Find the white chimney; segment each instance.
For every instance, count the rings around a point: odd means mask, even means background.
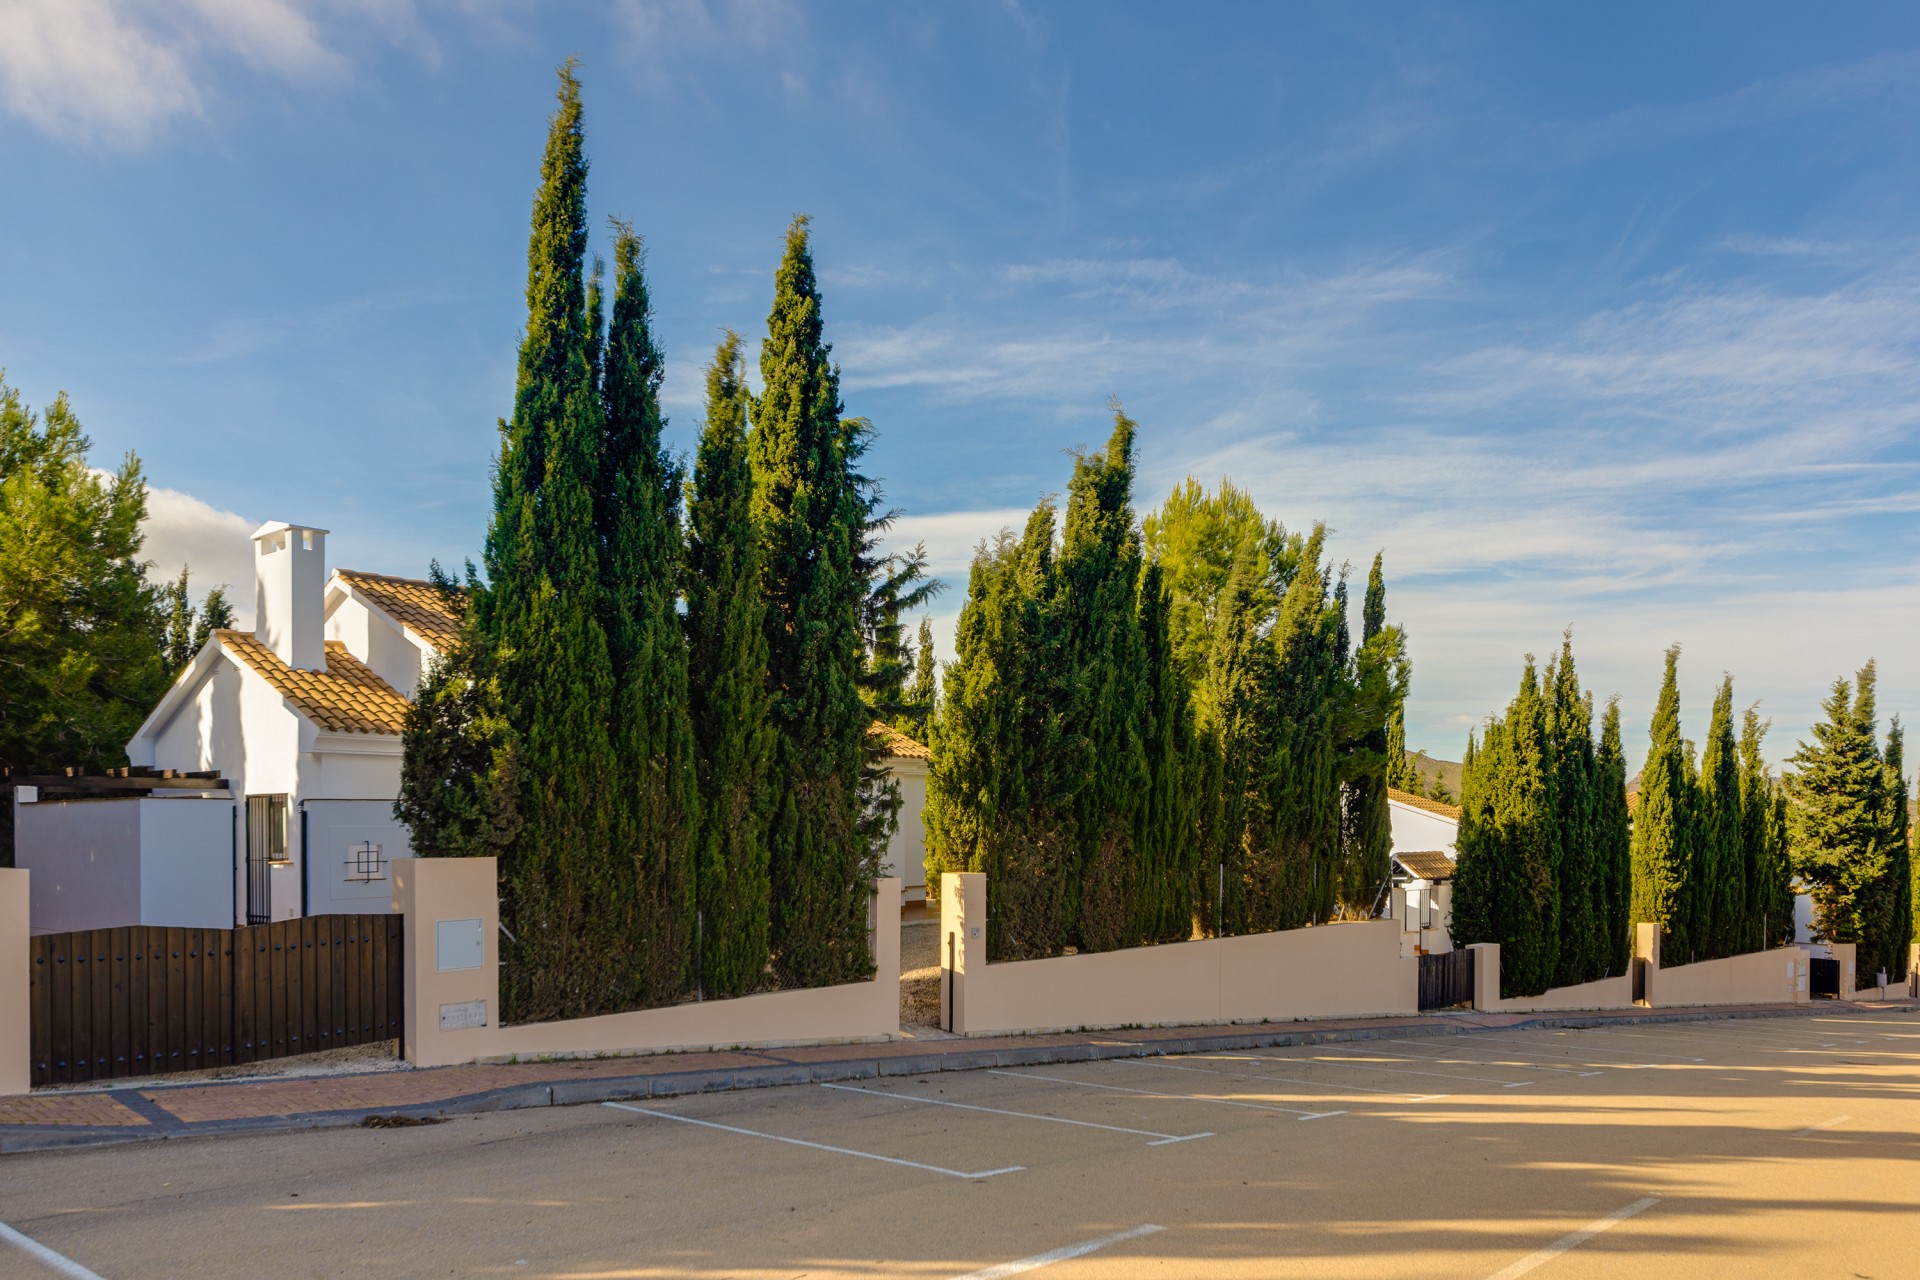
[[[324,671],[326,667],[324,644],[325,539],[328,531],[276,521],[265,524],[254,533],[256,590],[255,629],[257,638],[291,668]]]

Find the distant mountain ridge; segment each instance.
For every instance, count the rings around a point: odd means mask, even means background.
[[[1415,789],[1418,794],[1432,795],[1436,782],[1445,790],[1445,799],[1452,803],[1459,802],[1462,771],[1462,763],[1433,757],[1421,751],[1407,750],[1404,754],[1408,768],[1421,778],[1420,786]]]

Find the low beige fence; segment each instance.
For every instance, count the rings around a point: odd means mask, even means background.
[[[1804,1003],[1809,1000],[1810,953],[1796,946],[1665,968],[1661,967],[1661,931],[1658,925],[1643,923],[1636,927],[1634,964],[1642,966],[1640,1003],[1651,1008],[1667,1008]],[[1630,1008],[1636,1004],[1633,975],[1626,974],[1584,984],[1555,988],[1533,997],[1500,998],[1500,945],[1472,944],[1476,955],[1474,1009],[1484,1012],[1571,1012]],[[1853,945],[1834,944],[1831,951],[1840,962],[1842,999],[1853,995]]]
[[[946,873],[942,879],[943,1023],[957,1033],[970,1036],[1157,1025],[1200,1025],[1415,1013],[1418,999],[1418,961],[1400,957],[1400,924],[1390,920],[1338,924],[1274,933],[1202,940],[1040,960],[988,963],[986,957],[987,879],[980,873]]]
[[[900,881],[896,878],[877,880],[873,929],[876,974],[869,981],[832,987],[752,995],[573,1020],[501,1027],[498,1010],[498,911],[496,862],[490,858],[394,859],[392,864],[394,910],[406,914],[406,1004],[405,1055],[417,1066],[431,1066],[510,1059],[609,1056],[754,1045],[763,1047],[880,1041],[898,1037]]]

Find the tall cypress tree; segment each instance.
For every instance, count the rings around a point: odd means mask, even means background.
[[[747,404],[739,336],[729,331],[719,344],[707,376],[706,418],[698,445],[690,504],[685,626],[690,657],[690,716],[697,754],[702,819],[694,855],[700,984],[715,995],[742,995],[763,983],[769,954],[770,875],[765,830],[769,795],[767,774],[776,732],[770,724],[761,547],[752,518],[753,486],[748,456]]]
[[[1201,845],[1199,904],[1202,921],[1216,937],[1256,931],[1250,908],[1255,867],[1259,862],[1248,823],[1261,787],[1268,766],[1264,748],[1265,705],[1271,688],[1271,652],[1260,630],[1266,604],[1255,549],[1242,547],[1211,613],[1213,640],[1204,679],[1194,699],[1203,773],[1199,790]]]
[[[1790,944],[1794,935],[1793,894],[1785,840],[1784,799],[1762,756],[1762,743],[1769,724],[1761,720],[1756,709],[1750,707],[1744,712],[1739,746],[1742,813],[1742,873],[1746,918],[1740,941],[1741,951],[1756,951]]]
[[[931,723],[937,712],[938,691],[934,640],[930,619],[924,617],[920,620],[916,642],[913,647],[914,675],[905,692],[906,709],[894,722],[894,727],[922,744],[927,743],[931,730]]]
[[[1148,561],[1144,568],[1139,589],[1139,627],[1144,650],[1147,714],[1143,744],[1149,776],[1135,836],[1138,861],[1129,942],[1179,942],[1191,937],[1197,849],[1193,794],[1194,746],[1190,694],[1173,653],[1170,612],[1171,602],[1158,561]]]
[[[1555,867],[1554,923],[1559,937],[1553,986],[1568,986],[1595,980],[1607,971],[1601,930],[1605,915],[1597,892],[1603,880],[1596,862],[1595,817],[1595,770],[1591,698],[1579,686],[1569,632],[1564,633],[1561,654],[1548,668],[1546,684],[1549,781],[1554,812],[1552,850]]]
[[[1108,950],[1124,944],[1128,934],[1127,904],[1135,866],[1138,814],[1149,783],[1145,736],[1148,720],[1146,657],[1138,619],[1137,595],[1142,556],[1131,500],[1135,424],[1115,406],[1113,431],[1105,450],[1075,459],[1057,568],[1060,583],[1059,612],[1063,658],[1072,674],[1068,732],[1084,744],[1078,756],[1085,767],[1075,791],[1075,817],[1080,865],[1074,897],[1079,945],[1086,950]]]
[[[1393,772],[1393,726],[1405,703],[1407,675],[1403,633],[1386,625],[1383,555],[1377,552],[1371,567],[1363,604],[1361,644],[1354,658],[1351,686],[1346,695],[1342,774],[1346,854],[1342,873],[1341,898],[1350,912],[1369,914],[1381,895],[1390,873],[1391,826],[1387,792]]]
[[[1558,953],[1554,813],[1550,773],[1549,711],[1533,660],[1529,655],[1519,690],[1504,718],[1488,721],[1482,741],[1470,742],[1462,779],[1462,815],[1457,842],[1458,857],[1451,908],[1451,933],[1456,946],[1487,942],[1501,944],[1501,986],[1503,997],[1538,995],[1553,985]]]
[[[681,523],[681,474],[661,442],[665,423],[659,399],[665,364],[651,332],[651,311],[640,240],[628,225],[616,221],[614,294],[611,322],[600,357],[604,432],[596,491],[596,522],[601,539],[602,620],[614,685],[612,733],[620,779],[614,793],[615,848],[632,861],[634,893],[625,905],[636,1004],[660,1004],[676,999],[690,988],[694,934],[693,858],[698,808],[694,742],[688,707],[688,652],[677,605],[685,554]]]
[[[1888,867],[1884,892],[1889,905],[1881,952],[1891,983],[1905,980],[1908,966],[1908,943],[1913,934],[1913,888],[1911,854],[1912,843],[1908,785],[1904,772],[1904,731],[1897,716],[1890,722],[1883,757],[1886,768],[1884,838]]]
[[[477,664],[498,683],[504,720],[517,730],[523,825],[501,862],[503,1015],[519,1022],[629,1008],[633,992],[624,904],[636,888],[634,866],[613,841],[617,766],[608,724],[614,678],[600,612],[604,600],[594,494],[604,426],[592,369],[593,327],[586,306],[586,175],[579,84],[570,61],[560,72],[559,106],[551,122],[529,242],[528,318],[521,347],[513,417],[504,424],[495,477],[495,509],[486,544],[488,588],[476,598]]]
[[[1735,954],[1742,949],[1740,933],[1748,914],[1744,809],[1739,782],[1739,760],[1732,719],[1733,681],[1727,676],[1715,696],[1701,767],[1696,825],[1692,841],[1694,849],[1694,930],[1704,957],[1717,958]]]
[[[863,825],[861,786],[870,716],[861,695],[861,612],[867,589],[857,570],[869,510],[848,453],[856,442],[843,425],[837,372],[824,336],[818,282],[809,246],[808,221],[803,215],[790,224],[760,359],[763,391],[755,402],[750,448],[754,479],[754,516],[762,537],[771,718],[778,731],[771,775],[779,781],[767,830],[773,885],[771,939],[776,969],[784,985],[815,986],[863,979],[872,969],[867,917],[876,862]]]
[[[1632,866],[1630,844],[1631,821],[1626,802],[1626,774],[1618,698],[1611,698],[1604,713],[1594,769],[1592,838],[1596,883],[1601,889],[1594,907],[1602,922],[1599,954],[1604,960],[1606,975],[1627,973],[1632,953]]]
[[[1665,672],[1649,733],[1650,742],[1632,825],[1632,885],[1631,912],[1633,921],[1658,923],[1663,927],[1662,962],[1670,966],[1687,963],[1700,957],[1698,939],[1693,935],[1692,858],[1688,844],[1689,782],[1685,750],[1681,736],[1677,668],[1679,645],[1667,649]]]

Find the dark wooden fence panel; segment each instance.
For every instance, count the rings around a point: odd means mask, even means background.
[[[1474,994],[1474,952],[1465,948],[1445,953],[1419,956],[1419,996],[1418,1007],[1422,1009],[1445,1008],[1472,1001]]]
[[[1837,958],[1815,957],[1810,959],[1810,996],[1838,997],[1840,990],[1840,963]]]
[[[36,1085],[131,1077],[246,1063],[326,1049],[399,1039],[402,1022],[402,917],[390,915],[309,917],[231,930],[139,926],[35,936],[29,939],[32,1081]]]

